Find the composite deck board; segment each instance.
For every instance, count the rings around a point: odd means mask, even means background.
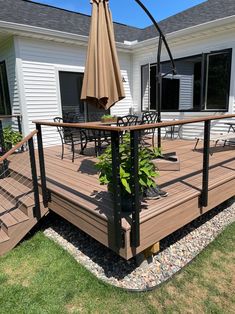
[[[193,151],[195,141],[179,140],[165,140],[162,145],[164,153],[176,152],[180,159],[180,171],[161,171],[160,176],[156,178],[156,182],[169,193],[168,197],[157,200],[143,201],[141,206],[140,221],[141,245],[135,252],[138,252],[202,214],[235,194],[235,155],[233,146],[226,146],[210,147],[213,154],[210,158],[209,189],[209,203],[207,208],[199,208],[199,198],[201,193],[202,181],[203,155],[202,143],[199,144],[197,150]],[[99,185],[98,174],[95,165],[97,158],[92,155],[92,147],[85,151],[85,155],[76,154],[74,164],[71,160],[71,152],[67,149],[64,160],[61,160],[61,146],[55,146],[44,149],[47,183],[52,195],[51,209],[70,221],[102,243],[114,249],[109,237],[113,238],[113,204],[106,186]],[[10,168],[26,178],[31,178],[30,168],[26,172],[20,165],[27,162],[28,154],[24,153],[10,160]],[[126,233],[126,242],[130,237],[130,219],[124,215],[122,222],[122,226]],[[118,253],[128,259],[134,254],[130,246]]]

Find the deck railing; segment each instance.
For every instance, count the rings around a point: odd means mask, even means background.
[[[6,151],[4,139],[3,132],[3,122],[7,120],[11,120],[12,124],[13,123],[15,119],[16,120],[18,132],[21,134],[22,134],[22,116],[20,115],[0,115],[0,145],[1,147],[0,156],[4,155]],[[21,149],[23,152],[23,146],[22,144]]]
[[[228,119],[235,118],[235,114],[226,114],[228,115],[209,116],[205,117],[180,120],[167,121],[158,123],[137,125],[133,126],[117,126],[98,123],[57,123],[45,121],[35,121],[38,132],[39,154],[41,154],[43,159],[43,150],[41,126],[48,126],[55,127],[59,126],[78,129],[90,129],[96,131],[107,131],[111,132],[112,161],[113,173],[113,184],[115,188],[113,192],[114,210],[114,218],[115,240],[117,248],[122,248],[122,227],[121,222],[122,218],[121,201],[120,161],[120,156],[119,149],[121,134],[124,132],[130,132],[130,144],[132,164],[131,175],[132,206],[131,219],[131,245],[134,249],[140,245],[140,190],[138,176],[138,153],[139,141],[141,134],[144,130],[148,130],[197,123],[203,122],[204,124],[203,166],[202,177],[202,185],[200,201],[200,207],[207,207],[208,203],[209,162],[210,148],[211,121],[216,120]],[[42,169],[45,169],[44,160],[41,165]]]
[[[32,190],[34,197],[33,201],[34,207],[34,216],[40,219],[40,209],[39,190],[37,170],[36,164],[34,144],[34,138],[37,133],[36,129],[27,136],[20,142],[2,156],[0,158],[0,193],[4,198],[4,200],[16,205],[21,202],[26,202],[27,199],[32,198],[29,195],[28,189]],[[16,181],[20,183],[26,188],[26,192],[20,193],[20,196],[14,197],[14,193]],[[20,148],[27,143],[29,150],[29,159],[26,155],[22,155]],[[0,220],[1,224],[1,216],[6,214],[15,208],[14,206],[10,207],[8,207],[5,211],[1,211]],[[2,208],[7,205],[3,202],[1,205]],[[13,165],[17,166],[17,171],[14,171],[14,167]],[[32,172],[30,176],[28,172]],[[13,190],[13,194],[9,192]]]

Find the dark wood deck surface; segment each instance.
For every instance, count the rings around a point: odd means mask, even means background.
[[[209,193],[209,204],[207,209],[200,208],[199,204],[202,182],[202,161],[203,155],[201,143],[196,151],[193,151],[195,141],[179,140],[165,140],[162,145],[164,153],[175,151],[180,159],[180,171],[161,171],[156,180],[160,186],[170,194],[165,198],[142,202],[140,217],[141,246],[134,253],[129,246],[119,254],[126,258],[129,258],[197,217],[201,214],[226,200],[235,194],[235,154],[233,146],[211,148],[213,154],[210,158]],[[94,148],[88,148],[84,156],[76,154],[75,163],[71,162],[71,153],[68,149],[62,161],[60,157],[60,145],[44,149],[48,187],[52,193],[52,200],[50,208],[79,227],[105,245],[112,247],[107,236],[112,228],[113,210],[113,204],[106,187],[99,184],[97,172],[95,168],[96,159],[92,154]],[[122,225],[126,233],[126,241],[129,241],[130,233],[129,216],[123,218]],[[20,171],[20,158],[26,158],[25,154],[20,154],[11,164],[11,168],[16,171]]]

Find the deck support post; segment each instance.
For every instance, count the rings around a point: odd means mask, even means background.
[[[49,198],[46,181],[45,167],[44,154],[42,136],[41,126],[40,124],[36,124],[37,134],[38,152],[39,158],[40,174],[41,180],[41,184],[43,200],[44,207],[48,207]]]
[[[121,216],[121,192],[120,171],[120,164],[119,143],[119,132],[113,131],[111,133],[111,140],[112,156],[112,160],[113,182],[113,190],[114,212],[114,222],[115,244],[116,246],[119,250],[122,246],[122,226],[121,221],[122,217]]]
[[[211,121],[209,120],[207,121],[205,121],[204,132],[204,138],[203,157],[203,172],[202,185],[201,202],[201,206],[203,207],[207,207],[208,205],[208,192],[209,172],[209,163],[210,143],[210,137]]]
[[[139,150],[139,131],[130,131],[130,137],[131,159],[131,180],[132,202],[132,215],[131,236],[131,247],[137,248],[140,244],[140,225],[139,221],[140,217],[139,218],[140,208],[140,199],[139,178],[139,174],[138,176],[139,168],[138,152]]]
[[[38,184],[37,171],[35,158],[35,154],[34,147],[33,138],[30,138],[28,142],[29,148],[30,162],[32,178],[34,195],[34,214],[37,219],[40,219],[41,217],[40,212],[40,208],[39,191]]]

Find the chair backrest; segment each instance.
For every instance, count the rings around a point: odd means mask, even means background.
[[[149,124],[156,123],[157,121],[157,116],[158,118],[157,112],[151,111],[147,111],[149,112],[144,112],[142,115],[141,124]]]
[[[56,117],[53,119],[55,123],[63,123],[64,121],[64,119],[60,117]],[[62,131],[63,133],[63,127],[61,126],[57,126],[57,131],[61,134]]]
[[[65,143],[66,141],[71,139],[71,131],[69,127],[57,126],[57,130],[59,133],[61,140],[61,141]],[[59,123],[64,123],[62,122],[66,123],[68,121],[64,121],[64,119],[60,117],[56,117],[52,120],[54,120],[54,122]]]
[[[136,125],[138,121],[138,116],[134,115],[125,115],[127,116],[119,117],[117,119],[117,126],[129,126]]]

